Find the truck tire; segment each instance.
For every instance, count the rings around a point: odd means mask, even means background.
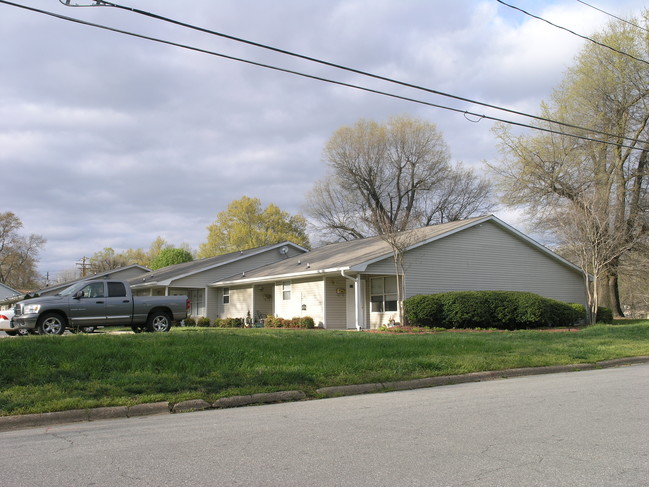
[[[171,317],[167,312],[160,310],[155,310],[149,314],[146,325],[147,332],[168,332],[172,325],[172,321]]]
[[[45,313],[40,316],[37,322],[36,329],[39,335],[61,335],[65,332],[66,322],[64,317],[57,313]]]

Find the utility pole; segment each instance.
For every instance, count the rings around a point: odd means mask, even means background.
[[[86,277],[87,271],[90,266],[88,262],[88,258],[84,256],[84,257],[81,258],[81,262],[77,262],[76,265],[80,269],[81,277],[82,278]]]

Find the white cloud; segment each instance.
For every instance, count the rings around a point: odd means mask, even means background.
[[[109,246],[119,250],[148,246],[158,234],[174,244],[188,243],[195,248],[207,238],[206,226],[233,200],[247,194],[291,212],[299,211],[305,193],[325,171],[321,148],[336,129],[364,117],[383,121],[393,114],[411,113],[436,123],[444,134],[455,159],[478,168],[481,160],[498,157],[488,121],[472,123],[457,114],[264,69],[58,20],[0,4],[0,166],[3,176],[3,211],[14,211],[24,222],[26,232],[42,234],[48,241],[41,258],[41,270],[55,272],[71,268],[77,260]],[[465,97],[533,112],[558,83],[583,41],[491,1],[464,0],[446,1],[331,0],[263,2],[257,0],[172,2],[138,0],[137,7],[222,32]],[[486,109],[347,73],[109,8],[69,9],[51,0],[16,0],[27,5],[317,75],[481,113]],[[570,0],[543,1],[519,0],[515,4],[587,35],[610,20],[602,14]],[[637,12],[637,2],[602,0],[597,5],[619,15]]]

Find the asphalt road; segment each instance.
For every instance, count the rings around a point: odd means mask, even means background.
[[[649,486],[649,364],[617,368],[526,377],[408,391],[232,409],[73,424],[0,433],[0,486],[11,486],[293,486]]]

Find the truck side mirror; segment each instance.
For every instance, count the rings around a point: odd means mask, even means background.
[[[84,296],[83,291],[79,290],[81,291],[77,291],[72,298],[79,299]]]

